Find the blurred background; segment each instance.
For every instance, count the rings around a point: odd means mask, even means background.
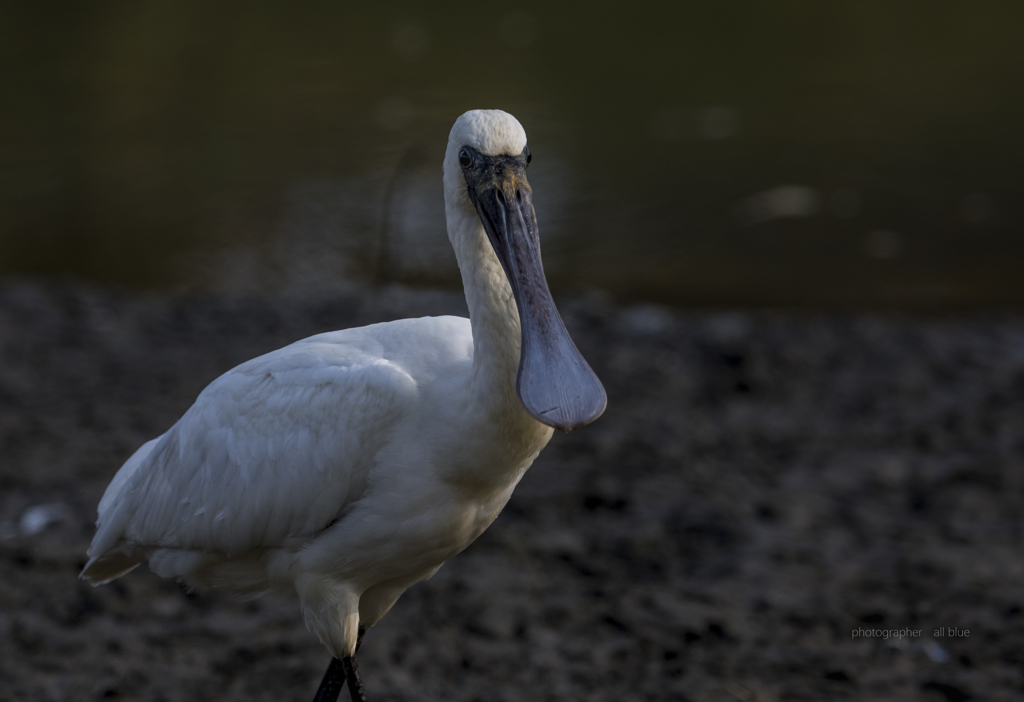
[[[406,594],[368,637],[359,657],[370,700],[757,702],[784,700],[1019,701],[1024,695],[1024,450],[1024,203],[1024,3],[806,1],[671,3],[226,3],[144,1],[0,5],[0,700],[278,700],[311,699],[329,658],[292,605],[185,589],[142,568],[100,589],[79,581],[100,497],[115,471],[142,443],[168,430],[209,382],[237,364],[312,334],[399,318],[466,311],[442,210],[441,163],[451,123],[466,109],[498,107],[517,115],[530,137],[532,182],[548,274],[568,330],[609,391],[608,411],[590,427],[552,439],[493,526],[472,547]],[[853,638],[855,629],[920,629],[911,639]]]
[[[466,109],[497,106],[515,114],[525,126],[535,158],[531,171],[549,275],[556,292],[600,287],[622,299],[693,305],[935,309],[1018,306],[1024,301],[1018,270],[1024,258],[1022,191],[1024,184],[1024,44],[1018,39],[1024,11],[1019,3],[803,1],[644,4],[539,3],[528,0],[484,12],[474,3],[263,3],[240,5],[157,1],[95,5],[4,4],[0,11],[0,273],[71,276],[143,289],[272,290],[345,278],[457,287],[460,282],[444,229],[439,168],[451,123]]]

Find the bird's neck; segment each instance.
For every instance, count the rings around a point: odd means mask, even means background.
[[[521,408],[515,389],[520,355],[521,333],[517,306],[505,273],[475,212],[470,216],[450,218],[450,224],[460,228],[452,237],[462,277],[471,320],[474,348],[472,381],[476,391],[501,402]]]

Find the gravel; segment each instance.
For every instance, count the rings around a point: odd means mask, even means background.
[[[428,582],[413,587],[366,639],[359,663],[372,702],[407,700],[904,700],[1024,700],[1024,318],[1001,315],[931,319],[850,315],[676,311],[650,306],[620,307],[595,294],[560,301],[572,335],[609,389],[609,410],[595,425],[552,440],[491,529]],[[215,591],[189,592],[142,569],[95,590],[78,580],[99,497],[113,473],[138,445],[167,429],[208,382],[237,363],[315,332],[407,316],[465,312],[460,296],[447,292],[346,287],[305,297],[141,296],[69,283],[6,281],[0,292],[0,700],[310,700],[329,659],[289,600],[243,600]],[[910,629],[909,635],[882,637],[880,632]]]

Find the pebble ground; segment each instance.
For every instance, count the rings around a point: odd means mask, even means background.
[[[1024,318],[998,315],[944,319],[764,313],[680,313],[654,307],[617,307],[594,295],[561,302],[571,333],[609,389],[609,410],[595,425],[553,439],[488,532],[429,581],[412,588],[367,638],[359,661],[370,701],[667,700],[1021,700],[1024,689]],[[73,285],[0,283],[0,700],[310,700],[329,659],[288,601],[243,601],[217,591],[192,593],[143,569],[95,590],[78,580],[99,497],[116,470],[138,445],[169,428],[209,381],[239,362],[316,332],[407,316],[465,312],[458,294],[348,288],[320,296],[259,298],[135,296]],[[54,523],[33,535],[18,530],[27,508],[58,504]],[[920,629],[908,638],[852,637],[853,630]],[[935,637],[941,627],[970,635]]]

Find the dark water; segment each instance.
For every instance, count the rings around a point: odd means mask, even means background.
[[[531,173],[549,273],[554,288],[602,287],[620,296],[683,304],[838,306],[925,309],[1022,304],[1024,145],[1024,7],[1018,3],[787,2],[630,5],[516,3],[512,5],[347,3],[210,5],[198,1],[51,6],[8,2],[0,10],[0,272],[76,275],[136,287],[209,287],[234,291],[310,286],[341,276],[455,285],[459,280],[444,232],[439,175],[447,132],[456,115],[474,107],[500,107],[517,115],[527,129],[535,158]]]

